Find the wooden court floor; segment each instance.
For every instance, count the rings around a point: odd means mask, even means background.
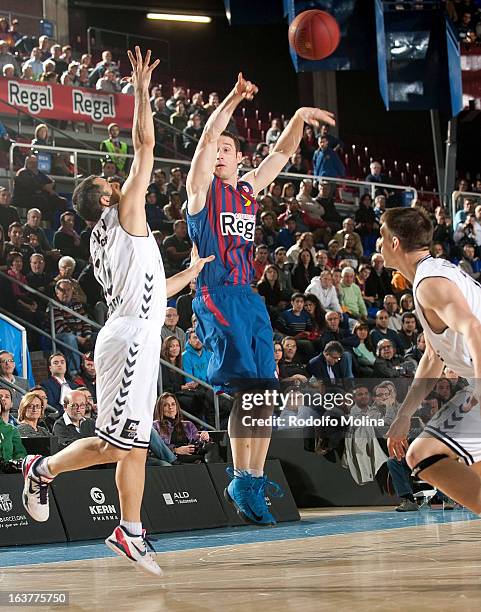
[[[220,538],[217,546],[156,554],[165,573],[161,579],[146,576],[121,559],[110,557],[2,568],[0,575],[0,591],[12,590],[19,591],[35,588],[69,591],[70,601],[69,610],[130,611],[243,611],[247,612],[343,610],[355,612],[422,610],[477,612],[481,611],[481,522],[477,520],[460,520],[446,523],[427,523],[422,525],[338,534],[270,541],[233,544]],[[374,509],[341,509],[303,512],[304,521],[321,521],[341,515],[365,513]],[[392,509],[383,508],[377,513],[388,512],[393,516]],[[163,543],[160,539],[155,545],[159,551]],[[402,525],[404,519],[395,515]]]

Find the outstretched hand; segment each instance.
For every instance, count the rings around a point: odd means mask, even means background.
[[[190,266],[189,267],[195,271],[195,275],[197,276],[203,268],[205,264],[209,263],[215,259],[215,255],[211,255],[207,257],[203,258],[200,257],[198,251],[197,247],[195,243],[193,243],[191,254]]]
[[[258,87],[250,81],[245,80],[241,72],[238,75],[237,83],[234,88],[235,93],[245,99],[250,100],[256,95],[258,91]]]
[[[328,124],[333,126],[336,124],[334,114],[328,111],[323,110],[313,107],[303,107],[298,109],[297,114],[302,118],[304,122],[309,124],[315,127],[318,127],[322,124]]]
[[[389,456],[401,460],[405,455],[409,444],[407,438],[410,427],[410,417],[398,417],[393,422],[386,435],[389,454]]]
[[[131,82],[140,89],[148,89],[153,71],[160,63],[159,59],[155,60],[151,65],[149,65],[151,57],[151,50],[148,50],[144,58],[143,58],[139,47],[135,46],[135,56],[129,49],[127,52],[132,68],[132,76],[125,79],[123,79]]]

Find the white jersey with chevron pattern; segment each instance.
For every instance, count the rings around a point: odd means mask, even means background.
[[[128,316],[150,321],[160,326],[164,323],[167,298],[164,268],[157,243],[150,229],[146,237],[132,235],[125,231],[120,224],[117,207],[111,207],[104,211],[101,218],[93,229],[91,234],[90,247],[95,277],[102,286],[109,312],[109,321]]]
[[[459,376],[469,379],[474,377],[473,363],[469,352],[465,337],[450,328],[446,328],[442,333],[436,333],[429,327],[417,298],[417,289],[420,283],[426,278],[434,278],[439,277],[448,279],[462,292],[471,310],[477,318],[481,321],[481,285],[457,266],[444,259],[427,256],[418,263],[413,284],[413,293],[416,312],[426,337],[436,353],[450,369],[454,370]]]

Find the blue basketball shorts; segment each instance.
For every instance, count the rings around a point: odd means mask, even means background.
[[[252,389],[278,388],[279,384],[277,379],[273,348],[273,332],[263,299],[248,286],[223,286],[211,288],[203,287],[194,298],[192,306],[197,319],[196,332],[199,339],[213,355],[209,363],[207,374],[208,381],[216,391],[224,391],[228,393]]]

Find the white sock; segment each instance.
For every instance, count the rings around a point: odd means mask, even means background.
[[[130,535],[134,537],[138,537],[142,535],[142,523],[132,522],[121,520],[120,525],[126,529]]]
[[[34,468],[33,470],[35,474],[41,477],[45,477],[49,479],[53,479],[54,475],[52,474],[48,468],[48,457],[46,457],[41,460],[38,463]]]
[[[252,468],[248,468],[246,471],[252,476],[258,478],[262,477],[264,473],[263,470],[254,469]]]

